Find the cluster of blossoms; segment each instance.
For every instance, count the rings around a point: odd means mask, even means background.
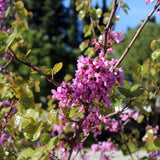
[[[111,31],[110,28],[107,34],[107,50],[106,54],[108,54],[112,52],[113,51],[113,47],[112,46],[114,43],[115,42],[118,44],[122,42],[122,40],[123,32],[119,32]],[[101,49],[101,44],[97,39],[93,39],[95,40],[90,44],[95,45],[95,51],[98,51],[96,50]]]
[[[123,86],[124,75],[121,73],[123,72],[122,68],[118,68],[114,69],[114,65],[116,64],[117,60],[112,59],[111,61],[105,59],[103,51],[101,51],[98,58],[91,59],[90,57],[86,57],[82,56],[79,57],[75,77],[72,84],[70,83],[62,82],[62,83],[57,89],[57,91],[53,89],[51,91],[53,95],[52,98],[54,99],[58,99],[59,101],[59,107],[64,107],[66,106],[71,107],[76,106],[79,104],[88,103],[92,103],[96,99],[107,107],[110,108],[111,101],[108,96],[111,92],[113,85],[118,85],[118,83]]]
[[[11,143],[12,142],[12,138],[9,134],[5,133],[1,133],[3,134],[0,136],[0,145],[2,145],[5,149],[7,145],[7,143]]]
[[[5,108],[6,110],[2,119],[1,118],[2,124],[2,126],[4,121],[4,124],[8,122],[10,120],[10,116],[14,114],[15,114],[16,110],[15,108],[11,107],[11,103],[7,100],[3,100],[5,101],[2,101],[2,103],[0,107],[0,111],[4,110]],[[13,139],[12,140],[12,136],[11,136],[7,133],[4,132],[4,129],[2,134],[0,131],[0,143],[5,149],[7,145],[7,143],[11,143]]]
[[[160,158],[160,150],[158,150],[154,152],[150,152],[147,156],[148,159],[157,160],[155,159]]]
[[[155,2],[155,0],[146,0],[145,2],[146,4]],[[158,11],[158,15],[160,15],[160,8],[158,8],[157,13]],[[160,0],[156,0],[157,3],[160,2]]]
[[[113,53],[113,47],[112,46],[115,41],[117,44],[118,44],[122,42],[122,37],[123,33],[121,32],[117,32],[109,30],[107,36],[107,54],[111,53],[112,51]]]
[[[5,122],[9,121],[11,115],[15,114],[16,112],[16,108],[12,106],[11,107],[11,102],[7,100],[4,100],[4,102],[3,100],[0,108],[0,112],[2,109],[8,109],[6,113],[4,114],[4,118],[1,120]]]
[[[8,2],[9,4],[10,0],[0,0],[0,28],[4,30],[6,30],[6,29],[5,25],[4,27],[2,27],[3,19],[4,18],[7,7],[8,7],[7,4]]]
[[[110,151],[115,152],[116,152],[117,148],[111,141],[106,142],[104,141],[102,142],[98,142],[98,144],[92,144],[91,148],[94,154],[95,154],[95,153],[100,151],[102,153],[101,156],[101,160],[110,160],[111,158],[111,156],[108,156],[104,153],[107,152],[112,152]]]

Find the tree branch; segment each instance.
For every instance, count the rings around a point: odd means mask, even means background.
[[[35,71],[42,75],[43,76],[49,81],[54,84],[54,85],[58,87],[59,85],[59,83],[57,82],[49,76],[40,71],[39,69],[32,65],[28,62],[25,62],[21,60],[16,56],[14,52],[11,48],[10,46],[9,49],[10,50],[12,55],[9,55],[13,57],[12,58],[21,63],[31,68]]]
[[[109,19],[107,24],[105,28],[104,27],[103,40],[103,47],[104,53],[105,53],[107,46],[107,37],[108,31],[111,26],[112,21],[115,13],[118,6],[117,0],[114,0],[113,2],[113,6]]]
[[[142,30],[146,24],[150,19],[153,14],[156,10],[160,4],[160,2],[158,2],[155,6],[154,8],[147,17],[141,26],[137,31],[135,35],[130,43],[120,58],[114,67],[114,69],[117,68],[119,64],[120,64],[127,54],[132,46],[133,46],[134,43],[140,34]]]

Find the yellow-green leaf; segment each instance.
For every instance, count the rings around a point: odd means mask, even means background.
[[[63,65],[63,63],[61,61],[60,63],[56,63],[53,68],[52,71],[53,69],[53,73],[54,75],[62,69]]]

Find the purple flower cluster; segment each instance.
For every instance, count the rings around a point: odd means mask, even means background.
[[[5,27],[2,28],[3,19],[1,18],[4,18],[7,7],[8,7],[7,4],[8,2],[9,4],[10,0],[0,0],[0,28],[4,30],[5,30]]]
[[[0,144],[4,147],[8,146],[7,145],[7,142],[10,143],[12,142],[12,138],[9,134],[5,133],[2,133],[1,137],[0,135]]]
[[[154,152],[150,152],[147,156],[148,159],[152,159],[155,160],[159,157],[160,159],[160,150],[158,150]]]
[[[98,142],[98,144],[92,144],[91,148],[94,154],[99,151],[102,152],[101,160],[110,160],[111,158],[111,156],[108,156],[104,153],[107,152],[111,151],[115,152],[117,150],[115,145],[110,141],[107,142],[105,141],[101,142]]]
[[[3,110],[1,109],[11,107],[9,111],[5,113],[3,119],[2,117],[2,121],[6,122],[9,121],[11,115],[15,114],[16,113],[16,109],[13,105],[12,107],[10,101],[6,100],[4,100],[3,102],[2,100],[2,105],[0,106],[0,110]]]
[[[122,68],[116,68],[113,72],[114,65],[116,64],[117,60],[112,59],[111,61],[105,59],[103,51],[101,51],[101,52],[97,58],[92,59],[89,57],[80,56],[78,60],[77,68],[76,72],[75,77],[72,84],[70,83],[62,82],[62,83],[57,89],[57,91],[53,89],[51,91],[53,95],[52,98],[54,99],[58,99],[59,101],[59,107],[66,107],[64,106],[72,107],[82,103],[91,103],[96,99],[107,107],[110,108],[111,100],[109,99],[109,95],[113,86],[114,85],[118,85],[118,83],[123,86],[124,75],[121,73],[123,72]]]

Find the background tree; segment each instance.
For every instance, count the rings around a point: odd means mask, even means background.
[[[133,80],[132,74],[132,70],[131,68],[133,63],[136,62],[140,63],[141,64],[148,58],[152,57],[151,56],[152,51],[150,45],[153,39],[155,39],[156,40],[160,38],[159,33],[160,26],[154,22],[153,21],[146,25],[146,26],[134,44],[132,49],[129,52],[126,57],[121,64],[121,65],[124,69],[126,77],[130,80]],[[115,45],[114,49],[115,51],[115,55],[118,59],[124,51],[127,46],[130,42],[139,27],[138,25],[136,28],[132,29],[128,29],[126,36],[125,34],[124,42],[118,45]],[[157,43],[156,47],[158,48],[159,46]]]
[[[75,0],[72,0],[69,8],[65,8],[61,0],[60,1],[50,0],[41,1],[30,0],[25,1],[25,7],[33,13],[33,18],[29,20],[30,22],[30,30],[26,31],[24,35],[25,42],[30,42],[20,48],[20,51],[24,53],[27,50],[31,49],[31,54],[29,58],[32,64],[36,66],[40,66],[45,65],[52,68],[54,64],[63,61],[63,69],[61,70],[61,74],[56,74],[55,79],[61,83],[66,73],[73,74],[76,67],[76,60],[80,53],[78,46],[81,40],[81,29],[78,25],[78,20],[77,13],[75,9]],[[36,79],[40,80],[41,88],[42,86],[41,92],[43,96],[50,94],[50,89],[54,86],[50,86],[46,80],[41,78],[37,75],[32,75]],[[27,67],[22,64],[14,64],[14,66],[20,75],[24,76],[27,80],[30,72],[31,71]],[[13,66],[9,67],[12,71]]]

